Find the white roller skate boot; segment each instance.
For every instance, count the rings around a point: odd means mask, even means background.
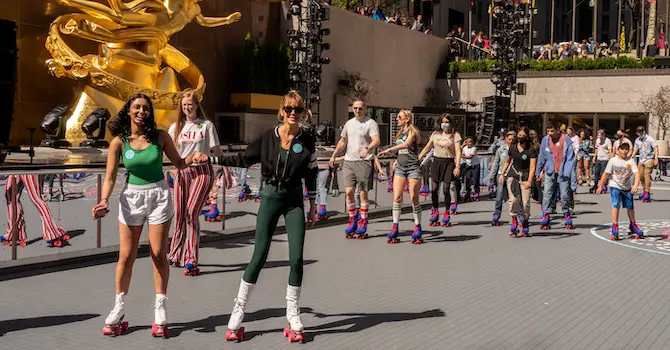
[[[120,335],[122,331],[128,330],[128,322],[124,321],[125,314],[124,307],[124,298],[125,294],[123,293],[116,294],[114,307],[108,316],[105,321],[105,325],[103,328],[103,334],[108,336],[112,335],[116,336]]]
[[[287,305],[286,314],[289,325],[290,326],[284,329],[284,335],[289,338],[289,342],[298,342],[303,343],[305,342],[303,325],[300,319],[300,311],[298,303],[300,297],[301,287],[287,285],[287,294],[286,295]]]
[[[168,330],[168,326],[166,306],[166,302],[168,298],[163,294],[156,294],[155,305],[155,320],[152,325],[152,337],[162,337],[167,338],[169,335]]]
[[[228,330],[226,334],[226,341],[242,341],[243,339],[245,329],[241,326],[244,316],[244,312],[249,294],[250,294],[253,288],[254,284],[248,283],[241,279],[237,297],[228,323]]]

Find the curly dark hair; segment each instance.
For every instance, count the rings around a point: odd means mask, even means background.
[[[131,103],[137,99],[145,99],[149,106],[149,116],[145,119],[143,127],[143,134],[148,141],[152,141],[158,136],[158,132],[155,120],[153,104],[150,98],[144,94],[139,93],[130,97],[121,109],[116,117],[112,119],[108,122],[108,127],[113,137],[119,137],[123,140],[127,140],[130,134],[130,118],[129,114]]]

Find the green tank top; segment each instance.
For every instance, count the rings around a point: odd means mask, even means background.
[[[151,145],[145,149],[141,150],[134,150],[126,139],[122,153],[122,160],[124,165],[128,171],[127,183],[134,185],[144,185],[154,183],[164,179],[163,171],[162,164],[163,166],[162,156],[163,152],[156,139],[152,141]]]

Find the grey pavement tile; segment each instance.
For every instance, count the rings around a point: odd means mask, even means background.
[[[310,342],[299,347],[318,349],[612,349],[664,349],[670,342],[670,300],[665,296],[670,272],[665,266],[668,256],[629,248],[632,243],[622,240],[623,246],[597,239],[589,230],[592,226],[609,222],[609,196],[579,195],[577,230],[570,232],[558,226],[548,232],[537,231],[534,238],[509,238],[507,226],[491,227],[489,223],[493,202],[485,201],[460,205],[462,213],[451,218],[456,225],[447,229],[429,227],[427,211],[422,215],[426,244],[412,246],[408,241],[412,229],[411,214],[401,215],[402,243],[388,246],[384,238],[392,223],[381,218],[370,221],[371,240],[344,240],[342,225],[311,230],[306,235],[304,293],[300,303]],[[243,270],[254,247],[250,237],[208,243],[201,249],[202,277],[185,277],[179,268],[171,269],[168,310],[173,338],[156,340],[150,337],[154,295],[150,259],[138,259],[127,304],[127,317],[131,326],[129,334],[111,339],[101,335],[102,322],[113,305],[114,264],[104,264],[0,281],[2,347],[14,349],[102,349],[134,348],[179,349],[284,349],[299,346],[288,342],[280,332],[286,324],[284,295],[289,271],[286,235],[275,235],[268,262],[250,299],[244,324],[250,339],[237,345],[224,342],[227,321]],[[663,203],[636,204],[640,221],[667,218]],[[538,222],[539,206],[533,205],[533,225]],[[670,198],[670,193],[658,191],[657,198]]]

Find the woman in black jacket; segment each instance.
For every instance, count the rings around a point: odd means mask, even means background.
[[[254,252],[251,261],[245,270],[229,322],[226,339],[241,341],[244,333],[244,327],[240,327],[248,297],[266,261],[272,236],[276,228],[280,216],[284,215],[289,247],[290,271],[286,296],[289,327],[284,330],[285,336],[289,336],[291,341],[304,341],[302,324],[300,320],[298,304],[303,272],[303,249],[306,225],[304,215],[302,183],[304,179],[308,192],[310,208],[306,227],[311,227],[315,221],[315,208],[316,182],[318,171],[314,136],[301,130],[301,126],[306,120],[304,99],[294,90],[283,96],[278,118],[282,124],[264,133],[249,145],[245,152],[236,155],[224,157],[200,157],[199,162],[208,159],[210,163],[234,167],[246,168],[256,163],[261,163],[261,170],[265,183],[261,196],[261,202],[257,216]]]

